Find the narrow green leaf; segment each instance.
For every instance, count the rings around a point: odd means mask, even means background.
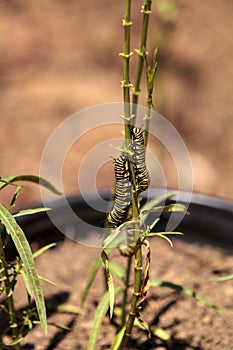
[[[102,261],[100,257],[99,257],[94,261],[93,266],[93,267],[89,276],[86,286],[82,295],[81,302],[81,306],[82,308],[84,304],[88,295],[90,289],[92,285],[97,274],[97,273],[102,265]]]
[[[123,338],[126,327],[127,326],[123,326],[120,330],[115,336],[112,344],[110,350],[118,350],[120,345]]]
[[[163,239],[168,242],[168,243],[172,248],[173,246],[173,244],[169,237],[167,237],[167,236],[160,233],[158,233],[156,234],[155,232],[154,236],[157,236]]]
[[[67,303],[63,303],[63,304],[58,305],[56,310],[59,312],[64,313],[78,314],[82,314],[82,315],[84,314],[84,310],[81,308]]]
[[[162,232],[150,232],[145,236],[150,237],[151,237],[159,235],[183,235],[183,233],[182,232],[174,231],[167,231]]]
[[[173,246],[173,244],[171,240],[167,235],[183,235],[183,233],[179,232],[172,231],[170,232],[152,232],[146,233],[145,237],[147,238],[148,237],[153,237],[157,236],[167,241],[172,248]]]
[[[25,337],[21,336],[8,343],[5,343],[5,347],[11,347],[15,345],[20,343],[24,338]]]
[[[218,315],[219,314],[222,313],[221,312],[219,308],[214,304],[210,301],[194,291],[193,290],[183,286],[171,283],[172,282],[157,280],[152,279],[150,282],[151,287],[155,286],[166,287],[170,288],[176,291],[177,292],[181,292],[187,295],[192,297],[197,300],[201,301],[203,303],[207,306],[214,309]]]
[[[179,203],[175,203],[164,206],[160,206],[154,207],[148,210],[145,210],[141,211],[140,216],[144,217],[145,215],[149,215],[151,213],[160,211],[163,212],[186,212],[184,213],[188,214],[187,209],[188,208],[184,205]]]
[[[56,327],[57,329],[66,330],[64,331],[69,331],[69,333],[72,329],[69,327],[65,326],[52,322],[48,322],[48,325]]]
[[[11,208],[14,206],[19,194],[21,189],[21,185],[18,185],[12,198],[10,205]]]
[[[149,227],[149,231],[151,231],[154,227],[160,220],[160,218],[156,218]]]
[[[25,236],[23,231],[17,223],[15,219],[7,209],[0,203],[0,219],[2,223],[5,227],[7,232],[11,236],[19,255],[24,265],[29,282],[33,291],[34,296],[39,318],[43,329],[46,334],[47,330],[47,325],[45,303],[43,293],[37,273],[34,264],[34,262],[30,246]]]
[[[34,251],[33,256],[34,260],[36,258],[48,250],[56,246],[56,243],[51,243],[39,249],[35,252]]]
[[[175,194],[168,194],[158,197],[146,202],[144,206],[142,206],[141,211],[141,212],[149,210],[157,206],[162,203],[165,203],[167,200],[172,198]]]
[[[229,281],[233,279],[233,274],[229,275],[217,278],[211,279],[211,281],[216,282],[224,282]]]
[[[39,275],[38,276],[40,280],[45,282],[56,287],[58,286],[58,284],[52,281],[51,280]]]
[[[163,329],[159,327],[155,326],[152,325],[150,328],[152,334],[163,341],[169,341],[170,339],[170,335]]]
[[[43,207],[39,208],[29,209],[22,210],[12,215],[15,217],[18,217],[26,215],[32,215],[38,213],[48,211],[52,209],[50,208]]]
[[[38,184],[46,188],[52,192],[58,195],[62,194],[48,181],[43,178],[40,177],[35,175],[11,175],[13,176],[8,176],[1,179],[0,180],[0,190],[6,186],[12,184],[13,184],[18,181],[25,181],[33,183]]]
[[[104,318],[110,306],[110,302],[109,293],[107,290],[103,296],[96,309],[96,310],[91,331],[89,339],[88,349],[86,350],[94,350],[97,341],[100,328]],[[122,288],[118,287],[119,288],[116,288],[115,292],[116,296],[119,293]]]
[[[107,277],[107,283],[109,292],[110,306],[110,318],[112,318],[114,306],[115,297],[114,288],[114,284],[112,276],[109,269],[109,261],[108,256],[106,252],[107,251],[102,250],[101,255],[102,260],[105,266]]]
[[[122,279],[125,278],[125,269],[119,264],[114,261],[110,261],[109,267],[112,275],[114,275],[118,278]]]
[[[31,296],[32,296],[31,288],[30,285],[27,274],[25,272],[22,268],[20,272],[20,273],[22,276],[24,283],[25,286],[28,294]]]

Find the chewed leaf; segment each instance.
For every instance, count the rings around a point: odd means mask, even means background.
[[[112,276],[109,269],[109,260],[107,254],[104,250],[102,250],[101,255],[102,260],[105,266],[105,268],[107,276],[107,282],[109,293],[109,298],[110,314],[110,318],[112,318],[114,306],[115,297],[114,288],[114,284]]]

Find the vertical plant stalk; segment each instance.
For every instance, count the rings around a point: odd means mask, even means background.
[[[131,268],[132,264],[132,256],[131,256],[129,257],[128,257],[126,273],[125,279],[125,283],[123,296],[122,307],[121,321],[119,329],[120,329],[124,326],[126,319],[126,309],[128,293],[128,287],[130,283]]]
[[[12,332],[12,339],[15,340],[17,339],[19,335],[19,331],[17,323],[16,313],[14,305],[13,293],[11,290],[11,284],[7,269],[7,262],[5,256],[3,245],[2,237],[0,235],[0,266],[2,269],[2,275],[4,279],[4,287],[5,289],[8,308],[9,317],[10,321],[10,328]],[[20,350],[21,348],[19,344],[18,343],[14,345],[13,346],[15,350]]]
[[[134,280],[133,293],[130,310],[128,318],[126,324],[124,335],[120,344],[118,350],[123,350],[125,346],[126,346],[131,335],[132,330],[134,323],[135,318],[137,314],[137,302],[140,295],[141,286],[142,274],[142,259],[141,244],[137,244],[135,254],[135,263]]]
[[[153,54],[153,60],[152,67],[150,67],[147,61],[147,57],[146,52],[144,56],[146,64],[146,72],[147,92],[147,109],[145,117],[144,116],[145,124],[144,142],[145,148],[147,145],[148,141],[148,137],[149,125],[151,117],[151,110],[153,106],[153,93],[155,78],[155,74],[157,70],[158,65],[157,60],[157,56],[158,48],[156,47]]]
[[[133,184],[132,203],[132,218],[135,222],[135,240],[136,244],[135,251],[135,265],[134,282],[133,293],[129,315],[127,320],[124,334],[121,342],[118,349],[123,349],[127,343],[131,334],[132,329],[136,315],[137,309],[137,301],[140,294],[142,275],[142,256],[140,240],[140,228],[137,222],[139,213],[135,174],[133,164],[133,162],[129,162],[132,184]],[[130,27],[132,23],[130,19],[131,5],[131,0],[125,0],[125,14],[122,23],[124,27],[124,52],[120,54],[124,58],[123,69],[123,79],[122,83],[124,99],[124,109],[125,131],[125,146],[128,151],[131,151],[131,136],[130,131],[133,116],[130,113],[130,88],[131,86],[129,76],[129,67],[130,57],[132,54],[130,51]],[[129,287],[129,280],[132,262],[132,258],[128,258],[128,265],[127,269],[125,290],[122,307],[122,323],[125,318],[125,311],[127,299],[127,294]]]
[[[135,50],[138,56],[138,61],[136,71],[136,75],[135,82],[134,86],[132,90],[133,98],[132,115],[133,117],[132,121],[133,125],[135,122],[137,112],[137,108],[138,100],[140,92],[140,85],[143,68],[144,60],[144,54],[146,51],[147,41],[148,29],[149,21],[149,17],[151,13],[151,5],[152,1],[150,0],[144,0],[144,4],[143,4],[141,9],[141,13],[143,13],[143,17],[141,35],[141,39],[140,48]]]

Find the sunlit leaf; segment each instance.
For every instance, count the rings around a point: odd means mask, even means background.
[[[173,244],[171,240],[167,235],[183,235],[183,233],[179,232],[172,231],[170,232],[150,232],[146,234],[146,237],[153,237],[157,236],[167,241],[172,248],[173,246]]]
[[[97,307],[96,310],[90,335],[89,340],[88,349],[86,350],[94,350],[95,348],[98,337],[99,331],[104,318],[110,306],[110,302],[109,293],[108,290],[102,297],[102,298]],[[116,288],[115,293],[116,295],[120,292],[121,288],[117,287],[119,288]]]
[[[126,327],[124,325],[120,330],[115,336],[112,344],[110,350],[118,350],[124,335]]]
[[[161,204],[166,202],[167,200],[172,198],[175,195],[173,194],[167,194],[162,196],[161,196],[148,201],[141,207],[141,213],[145,211],[147,211]]]
[[[22,210],[12,215],[15,217],[18,217],[27,215],[31,215],[51,210],[51,208],[42,207],[40,208],[28,209]]]
[[[56,243],[51,243],[47,245],[42,247],[35,252],[34,251],[33,256],[34,260],[36,258],[48,250],[56,246]]]
[[[152,334],[163,341],[169,341],[170,339],[170,335],[163,329],[159,327],[152,325],[150,328]]]
[[[14,183],[20,181],[25,181],[33,183],[38,184],[46,188],[52,192],[58,195],[62,194],[48,181],[43,178],[40,177],[35,175],[11,175],[13,176],[8,176],[0,179],[0,190],[6,186]]]
[[[51,280],[39,275],[38,275],[40,280],[45,282],[56,287],[58,286],[58,284],[52,281]]]
[[[188,208],[184,205],[179,203],[173,203],[168,205],[162,206],[160,206],[154,207],[148,210],[141,210],[140,216],[144,217],[149,214],[155,212],[183,212],[187,214],[188,214],[187,209]]]
[[[233,279],[233,274],[225,276],[222,277],[216,278],[211,279],[211,281],[216,282],[224,282],[229,281]]]
[[[45,303],[43,293],[40,283],[39,278],[34,265],[34,262],[30,246],[25,236],[23,231],[17,223],[15,219],[7,209],[0,203],[0,219],[2,223],[5,227],[7,232],[11,237],[14,243],[18,253],[24,265],[29,282],[33,291],[34,296],[38,313],[42,328],[47,332],[47,325]]]
[[[14,206],[19,194],[21,189],[21,185],[18,185],[13,196],[10,204],[10,208],[12,208]]]
[[[63,304],[58,305],[56,310],[59,312],[63,313],[80,314],[84,314],[84,313],[83,309],[77,306],[72,305],[67,303],[63,303]]]
[[[105,266],[106,273],[107,277],[107,282],[109,294],[110,304],[109,302],[110,310],[110,318],[112,318],[114,306],[115,297],[114,290],[114,284],[112,276],[110,272],[109,265],[109,260],[107,254],[104,250],[102,250],[101,255],[102,260]]]

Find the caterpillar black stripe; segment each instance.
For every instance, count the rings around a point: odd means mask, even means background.
[[[127,167],[127,160],[124,156],[120,156],[119,158],[115,160],[115,177],[116,181],[115,190],[115,197],[114,206],[111,212],[109,213],[107,218],[108,222],[108,227],[114,228],[122,224],[127,215],[128,209],[130,205],[132,185],[130,179],[130,175],[129,171]]]
[[[135,242],[134,231],[132,230],[127,230],[127,244],[122,244],[118,246],[118,250],[119,250],[121,255],[128,257],[132,256],[135,252]]]
[[[133,159],[136,177],[137,182],[138,186],[138,192],[142,192],[146,190],[148,188],[150,181],[149,174],[146,165],[145,154],[145,150],[143,133],[141,129],[137,127],[132,128],[133,148]]]

